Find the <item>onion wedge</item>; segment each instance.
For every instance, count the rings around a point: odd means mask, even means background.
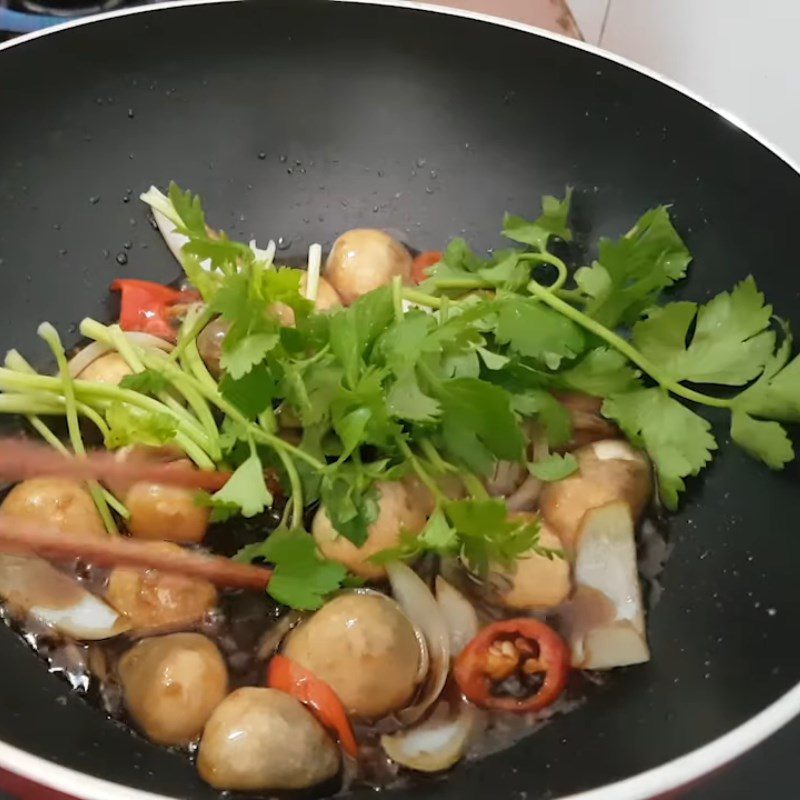
[[[480,715],[476,707],[460,699],[454,713],[449,703],[443,701],[439,703],[429,718],[415,727],[381,737],[381,745],[388,756],[394,761],[408,768],[423,772],[431,773],[445,770],[451,767],[463,757]]]
[[[86,590],[74,579],[58,570],[42,559],[0,554],[0,594],[13,608],[26,612],[39,622],[64,634],[80,640],[99,640],[113,637],[128,629],[129,625],[125,618],[104,602]]]
[[[74,355],[70,360],[68,365],[70,374],[73,378],[78,377],[82,371],[92,363],[111,350],[109,346],[99,342],[93,341]],[[127,340],[135,345],[146,348],[155,348],[167,352],[175,348],[172,343],[151,334],[143,332],[123,332]]]
[[[577,589],[567,608],[566,626],[569,630],[573,666],[589,669],[609,669],[648,661],[650,657],[644,622],[644,611],[637,569],[634,529],[629,506],[621,500],[586,512],[579,534],[574,572]]]
[[[436,598],[445,620],[448,630],[451,656],[455,658],[468,643],[479,632],[479,623],[476,611],[471,603],[456,589],[439,574],[435,580]]]
[[[438,699],[445,685],[450,665],[450,639],[448,629],[442,610],[426,584],[412,569],[402,562],[393,562],[387,565],[387,573],[395,599],[412,622],[425,637],[430,661],[430,666],[426,682],[420,695],[414,704],[398,712],[397,717],[404,724],[411,724],[421,719],[433,703]]]

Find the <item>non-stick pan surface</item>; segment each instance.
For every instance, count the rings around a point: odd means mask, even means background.
[[[496,245],[502,212],[534,212],[540,195],[575,186],[576,227],[585,236],[619,235],[649,206],[668,202],[696,259],[683,294],[700,300],[753,272],[780,316],[800,325],[798,250],[799,175],[769,150],[700,103],[627,67],[559,42],[486,22],[386,6],[262,1],[256,4],[217,4],[136,14],[78,27],[12,47],[0,57],[0,345],[41,356],[34,329],[45,318],[67,332],[85,315],[109,316],[108,283],[120,274],[158,280],[174,278],[175,266],[135,196],[147,187],[174,179],[204,196],[211,221],[237,236],[281,239],[287,255],[356,225],[401,228],[420,248],[433,248],[462,233],[481,248]],[[650,613],[651,664],[615,672],[576,712],[556,720],[519,746],[399,795],[467,800],[557,797],[621,780],[690,752],[746,721],[793,687],[800,677],[797,619],[800,498],[797,467],[775,475],[725,446],[724,418],[716,432],[723,443],[717,462],[691,488],[669,527],[673,552],[663,575],[663,597]],[[189,763],[111,722],[51,674],[14,632],[0,629],[0,741],[89,775],[171,797],[212,798]]]

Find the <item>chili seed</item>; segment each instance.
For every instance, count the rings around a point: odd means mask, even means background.
[[[534,658],[532,658],[525,661],[522,666],[522,672],[528,675],[533,675],[544,671],[543,666],[539,660]]]
[[[519,654],[512,643],[508,641],[496,642],[488,649],[487,654],[485,670],[486,674],[495,681],[501,681],[505,680],[516,671],[519,665]]]

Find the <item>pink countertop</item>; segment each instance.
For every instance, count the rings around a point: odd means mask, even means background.
[[[528,23],[548,30],[581,39],[581,34],[569,9],[566,0],[432,0],[432,4],[447,6],[484,13]]]

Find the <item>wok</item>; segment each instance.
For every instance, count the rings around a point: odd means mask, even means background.
[[[68,332],[82,316],[111,316],[108,282],[121,275],[167,281],[175,276],[174,264],[135,198],[145,187],[174,179],[204,196],[211,221],[239,237],[279,238],[287,256],[354,226],[399,228],[420,249],[434,248],[462,232],[484,249],[498,244],[498,219],[504,210],[529,213],[542,195],[575,186],[575,224],[582,237],[621,234],[647,207],[668,202],[696,261],[681,295],[702,299],[753,272],[778,314],[800,325],[797,233],[791,221],[800,210],[800,178],[792,166],[756,138],[678,88],[591,49],[501,21],[367,3],[263,2],[140,9],[4,46],[0,58],[0,345],[43,357],[34,330],[44,318]],[[653,659],[648,665],[617,671],[577,711],[553,721],[515,748],[396,793],[396,797],[519,800],[573,796],[621,800],[655,795],[694,779],[755,744],[800,710],[800,652],[796,632],[799,495],[797,465],[775,475],[724,444],[720,455],[669,521],[670,558],[662,575],[663,595],[648,617]],[[0,764],[77,796],[96,798],[213,798],[188,761],[109,721],[43,665],[13,630],[0,625]],[[719,417],[715,433],[725,442],[724,420]]]

